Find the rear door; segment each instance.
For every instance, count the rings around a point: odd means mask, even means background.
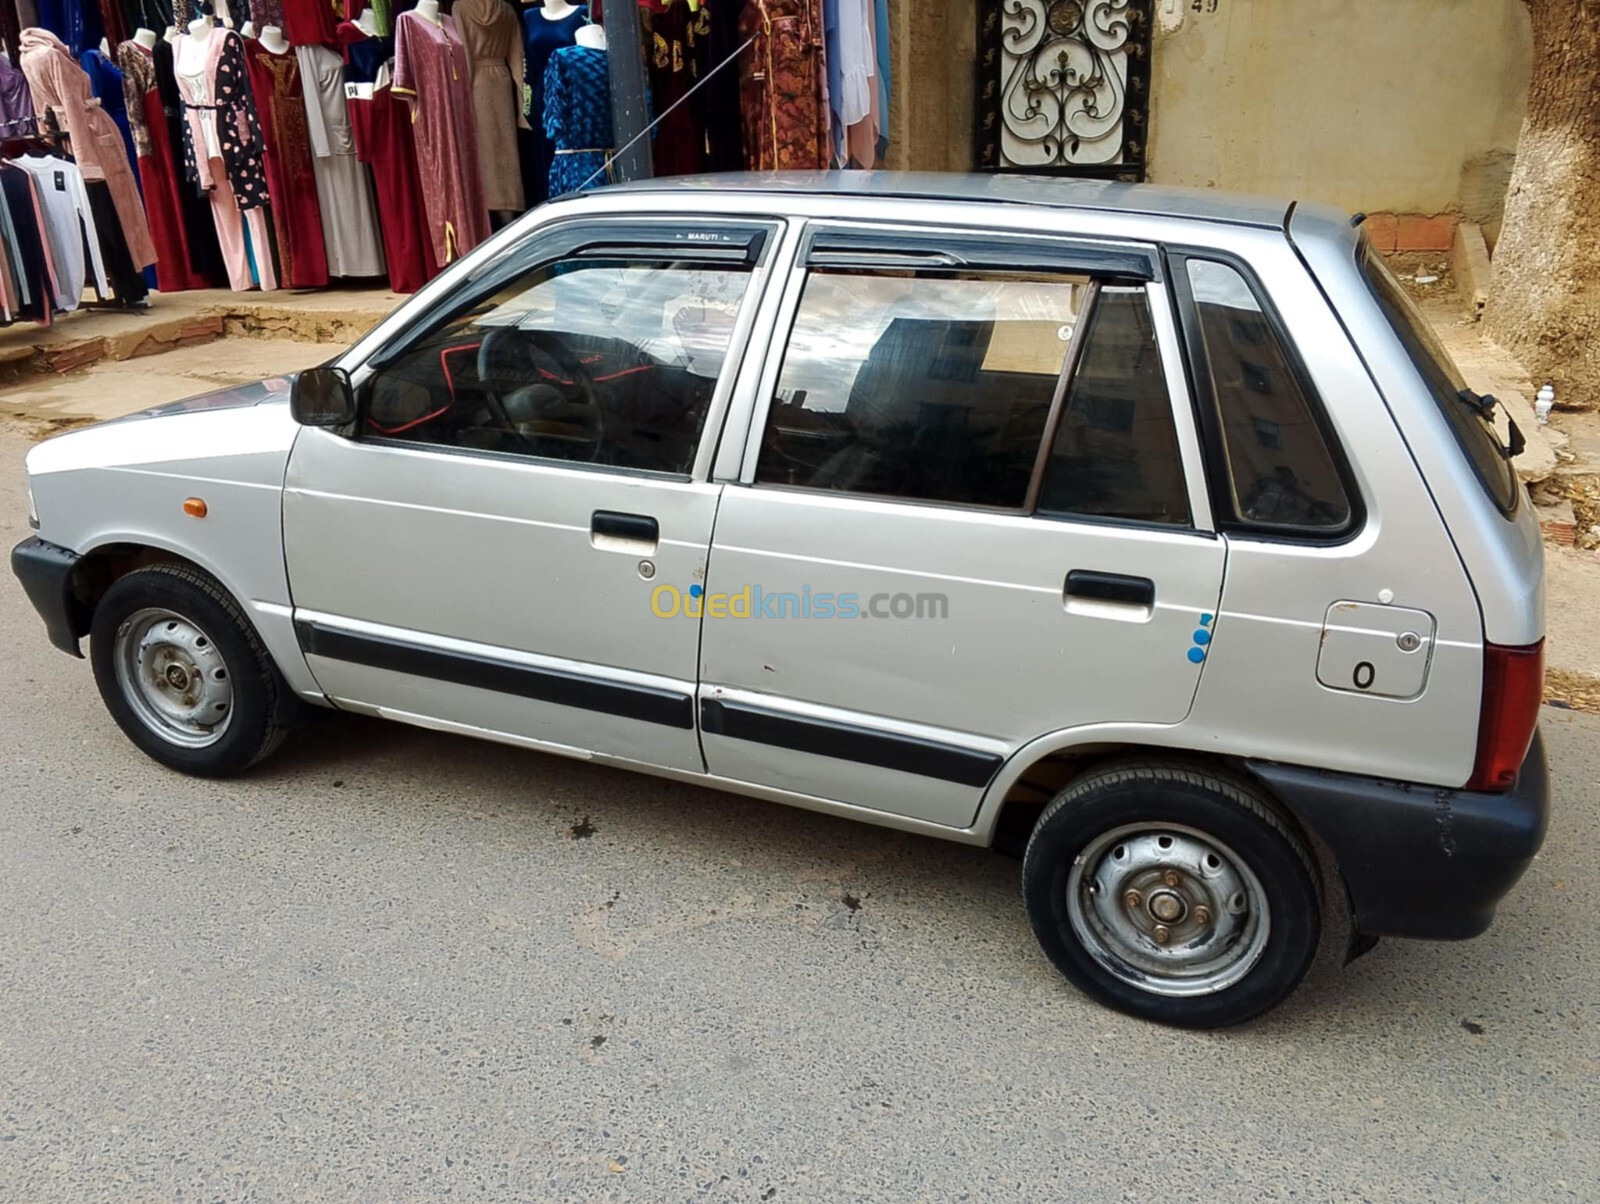
[[[1188,715],[1203,666],[1224,570],[1225,545],[1212,533],[1196,438],[1159,262],[1151,248],[836,224],[815,229],[789,283],[781,325],[787,347],[767,361],[739,475],[720,502],[704,596],[700,694],[703,745],[709,772],[957,827],[971,824],[984,788],[1006,755],[1045,732],[1105,722],[1175,724]]]

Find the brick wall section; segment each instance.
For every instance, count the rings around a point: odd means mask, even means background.
[[[1382,253],[1409,252],[1449,252],[1453,247],[1457,218],[1448,214],[1430,216],[1378,213],[1367,216],[1364,226],[1374,247]]]

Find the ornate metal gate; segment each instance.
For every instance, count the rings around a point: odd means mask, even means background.
[[[1059,174],[1134,180],[1143,179],[1148,131],[1152,0],[978,0],[978,19],[976,159],[979,169]]]

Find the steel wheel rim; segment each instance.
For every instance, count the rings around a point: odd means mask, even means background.
[[[162,739],[180,747],[196,749],[212,746],[224,736],[231,722],[234,700],[232,678],[219,648],[198,624],[171,610],[148,608],[135,611],[120,624],[115,636],[113,660],[120,693],[144,726]]]
[[[1258,964],[1271,934],[1270,911],[1260,880],[1233,850],[1214,837],[1185,825],[1145,823],[1117,827],[1092,840],[1074,860],[1066,885],[1067,916],[1079,941],[1101,967],[1124,983],[1163,997],[1191,997],[1216,993],[1236,984]]]

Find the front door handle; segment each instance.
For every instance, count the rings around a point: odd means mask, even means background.
[[[1072,570],[1067,575],[1065,585],[1065,597],[1087,599],[1148,607],[1153,607],[1155,599],[1155,583],[1149,578],[1087,570]]]
[[[593,512],[591,522],[591,544],[596,548],[646,554],[653,554],[659,541],[659,525],[654,517],[629,513],[598,510]]]

